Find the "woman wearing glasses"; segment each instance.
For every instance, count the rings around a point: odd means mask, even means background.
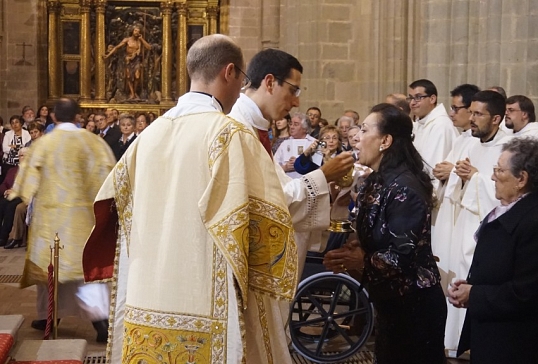
[[[455,281],[449,289],[449,300],[457,308],[467,308],[466,315],[458,350],[458,355],[470,348],[471,363],[538,363],[538,351],[536,345],[538,338],[538,246],[538,141],[530,138],[514,138],[504,145],[497,165],[493,170],[492,179],[495,183],[495,196],[501,203],[486,216],[475,234],[476,247],[473,259],[467,279]]]
[[[321,128],[319,141],[315,141],[307,148],[304,151],[295,161],[294,166],[296,172],[303,175],[313,171],[319,168],[323,162],[325,162],[342,152],[342,136],[338,128],[332,125]],[[314,156],[320,144],[320,141],[326,145],[321,148],[322,157],[320,161],[317,161]]]

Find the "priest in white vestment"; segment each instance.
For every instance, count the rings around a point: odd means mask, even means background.
[[[480,143],[474,144],[469,150],[467,156],[456,163],[455,172],[464,184],[461,194],[460,211],[455,223],[452,239],[448,270],[452,277],[466,277],[470,267],[476,243],[474,235],[481,221],[496,205],[494,182],[491,179],[494,167],[501,153],[502,145],[510,138],[499,127],[505,113],[504,98],[496,92],[487,90],[479,92],[473,96],[470,109],[471,115],[471,132],[473,136],[479,139]],[[458,343],[465,316],[465,310],[449,310],[447,318],[445,341],[449,356],[454,356]]]
[[[242,124],[226,117],[246,80],[242,52],[227,36],[213,35],[199,39],[189,50],[187,64],[192,83],[191,91],[180,98],[177,106],[151,124],[130,147],[104,183],[95,203],[97,223],[84,251],[85,274],[88,280],[114,277],[116,284],[111,320],[113,324],[107,358],[112,363],[166,362],[171,363],[291,363],[285,335],[279,330],[284,324],[280,315],[281,301],[289,303],[294,296],[297,283],[297,253],[291,219],[279,180],[273,173],[273,162],[255,135]],[[106,241],[114,238],[114,210],[109,209],[113,198],[120,226],[117,245]],[[264,347],[250,348],[250,337],[260,337]]]
[[[434,176],[441,181],[437,194],[439,204],[432,220],[432,252],[438,259],[438,265],[441,276],[441,284],[446,296],[449,283],[455,278],[454,272],[454,263],[451,263],[451,251],[459,244],[453,240],[454,226],[460,210],[463,185],[462,179],[457,175],[454,167],[458,161],[462,160],[469,156],[469,149],[480,143],[480,139],[471,135],[470,105],[472,97],[481,90],[475,85],[464,84],[458,86],[451,91],[452,102],[450,116],[454,126],[462,130],[462,132],[455,141],[451,151],[445,161],[436,165],[433,171]],[[445,337],[445,348],[450,351],[456,351],[460,333],[447,325]],[[451,315],[459,315],[459,311],[447,301],[447,308]],[[457,258],[455,264],[459,264]]]
[[[513,137],[527,137],[538,138],[538,123],[536,123],[535,107],[532,101],[527,97],[523,95],[516,95],[509,97],[506,101],[506,109],[505,124],[507,128],[513,130]]]
[[[414,138],[413,144],[426,164],[426,168],[433,177],[432,169],[439,163],[445,161],[452,148],[453,144],[459,133],[454,126],[445,109],[443,104],[437,104],[437,90],[434,84],[430,80],[423,79],[415,81],[409,85],[409,94],[410,106],[413,114],[419,118],[414,124],[413,132]],[[433,178],[434,191],[439,187],[439,180]]]

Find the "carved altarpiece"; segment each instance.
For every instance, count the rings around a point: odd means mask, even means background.
[[[204,35],[217,33],[219,29],[219,0],[169,0],[165,1],[119,0],[47,0],[48,24],[48,104],[53,104],[56,99],[66,96],[78,99],[82,107],[89,110],[115,108],[121,111],[151,111],[159,113],[172,107],[178,97],[187,91],[189,82],[186,70],[186,55],[189,45]],[[110,51],[119,45],[117,49],[109,55]]]

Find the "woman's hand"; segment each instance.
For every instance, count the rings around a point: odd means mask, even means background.
[[[466,283],[468,282],[464,280],[457,280],[450,284],[448,291],[448,300],[454,307],[459,308],[466,308],[468,307],[470,291],[473,286]]]
[[[318,146],[319,142],[318,140],[314,140],[314,142],[308,147],[303,151],[303,153],[306,157],[310,157],[313,153],[314,154]]]
[[[362,272],[364,265],[364,259],[365,253],[359,245],[357,239],[347,243],[341,248],[332,250],[326,253],[324,258],[323,263],[327,269],[336,273],[342,273],[349,270],[352,271]]]

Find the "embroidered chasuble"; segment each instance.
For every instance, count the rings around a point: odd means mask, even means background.
[[[115,163],[115,158],[105,141],[83,129],[75,130],[63,130],[58,126],[50,133],[34,141],[22,163],[15,181],[10,198],[19,197],[27,204],[34,196],[32,221],[29,227],[28,245],[21,286],[22,288],[36,284],[47,284],[47,269],[50,262],[50,248],[54,243],[55,234],[58,233],[60,244],[64,248],[60,251],[59,278],[60,283],[84,280],[81,260],[84,244],[94,224],[93,201],[103,182]]]
[[[98,195],[94,207],[97,218],[96,225],[84,251],[84,267],[87,281],[114,278],[114,290],[111,317],[112,326],[107,355],[108,362],[137,363],[143,360],[149,363],[291,363],[285,335],[277,329],[283,325],[280,310],[283,303],[288,307],[295,293],[297,282],[297,253],[291,219],[278,178],[268,171],[274,168],[270,157],[253,133],[223,114],[207,95],[188,93],[179,99],[180,117],[160,117],[135,140],[108,177]],[[263,337],[264,347],[252,348],[247,346],[246,336]],[[119,219],[118,244],[110,242],[115,238],[114,221]],[[111,210],[112,197],[117,211]]]

